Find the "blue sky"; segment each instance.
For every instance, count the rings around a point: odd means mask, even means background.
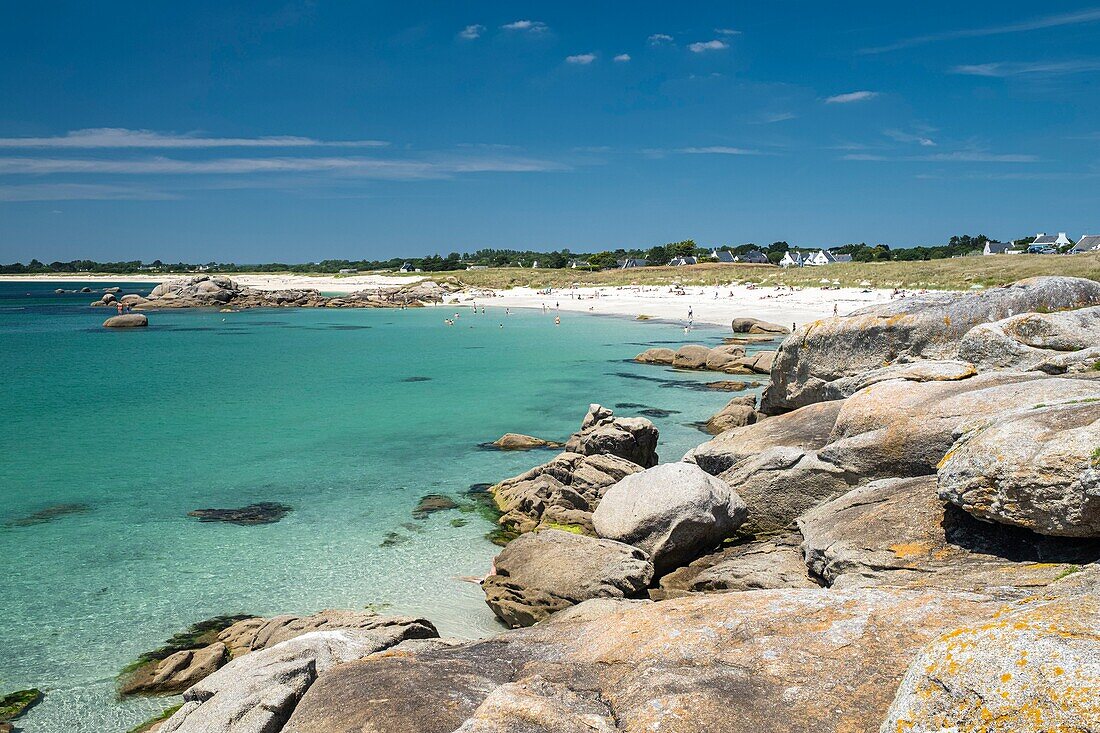
[[[332,2],[247,3],[191,1],[186,3],[74,2],[7,3],[0,24],[0,261],[83,258],[253,262],[373,258],[496,247],[591,250],[649,246],[690,237],[705,245],[784,240],[803,246],[886,242],[896,246],[936,243],[963,232],[1010,238],[1040,231],[1100,232],[1100,6],[1071,3],[549,2]]]

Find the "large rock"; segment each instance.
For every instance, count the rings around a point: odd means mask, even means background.
[[[1029,408],[1026,402],[1021,403],[1022,411],[994,421],[979,416],[960,428],[961,437],[939,466],[939,496],[983,519],[1024,527],[1043,534],[1078,537],[1100,537],[1100,395],[1074,399],[1070,392],[1050,396],[1064,404],[1047,404],[1034,394],[1029,398],[1037,401]]]
[[[848,316],[825,319],[802,325],[781,344],[772,373],[772,384],[765,393],[762,410],[770,414],[786,411],[824,400],[845,398],[848,394],[834,382],[893,364],[926,359],[957,359],[961,338],[975,326],[1034,311],[1062,310],[1100,305],[1100,283],[1080,278],[1058,277],[1038,277],[1020,281],[1008,287],[990,289],[971,294],[935,293],[905,298],[859,310]]]
[[[690,593],[733,592],[785,588],[814,588],[822,585],[810,577],[800,550],[801,534],[792,532],[769,539],[734,545],[702,557],[662,577],[660,581],[660,589],[649,593],[656,600],[675,597]]]
[[[258,651],[307,633],[337,629],[354,630],[384,630],[397,627],[411,627],[424,624],[425,620],[413,617],[382,615],[366,610],[327,609],[310,615],[280,615],[269,618],[255,618],[239,621],[220,633],[217,639],[226,645],[234,658],[250,652]]]
[[[456,289],[453,285],[428,281],[396,286],[386,286],[347,294],[331,298],[323,296],[317,289],[297,289],[261,290],[243,286],[226,277],[199,275],[194,277],[169,280],[156,286],[145,300],[138,302],[135,307],[146,309],[209,307],[241,309],[257,307],[274,307],[385,308],[416,307],[441,302],[444,295]]]
[[[1026,530],[980,521],[938,499],[935,476],[875,481],[811,510],[798,519],[805,560],[814,576],[834,588],[876,585],[889,585],[922,588],[933,587],[980,592],[1010,598],[1027,595],[1069,573],[1080,564],[1100,560],[1100,541],[1055,539],[1041,536]]]
[[[148,326],[148,318],[143,314],[131,313],[129,314],[117,315],[106,319],[102,325],[106,328],[142,328]]]
[[[506,433],[495,441],[493,441],[491,445],[501,450],[513,451],[514,450],[529,450],[539,448],[557,448],[561,445],[554,442],[528,435],[515,433]]]
[[[534,627],[455,647],[403,651],[401,647],[332,669],[309,688],[283,733],[333,733],[337,731],[369,731],[373,733],[447,733],[482,722],[486,700],[496,705],[494,693],[505,684],[530,684],[537,675],[554,687],[534,694],[559,701],[552,706],[601,718],[600,708],[582,701],[600,700],[620,731],[675,733],[744,733],[751,730],[772,733],[870,733],[878,730],[901,677],[915,653],[946,629],[961,626],[992,614],[1000,604],[969,594],[881,589],[848,590],[789,590],[697,595],[656,603],[598,600],[588,602]],[[508,730],[541,730],[517,726]],[[500,694],[512,697],[512,687]]]
[[[1100,729],[1100,627],[1100,575],[1094,566],[1079,579],[1072,576],[1051,586],[1045,593],[978,622],[953,629],[925,648],[913,661],[881,726],[881,733],[942,733],[946,731],[987,731],[991,733],[1049,733],[1053,731],[1092,733]]]
[[[1027,313],[972,328],[961,340],[958,351],[959,358],[970,362],[982,369],[1035,370],[1053,374],[1090,369],[1100,358],[1100,306],[1071,311],[1048,313]]]
[[[593,524],[598,536],[639,547],[648,553],[658,574],[662,574],[694,559],[732,535],[744,520],[747,512],[744,502],[726,483],[706,473],[696,465],[681,462],[661,465],[626,477],[608,490],[593,515]]]
[[[675,353],[673,361],[673,366],[678,368],[687,369],[702,369],[706,367],[707,360],[712,350],[707,346],[695,344],[688,344],[680,347]]]
[[[524,535],[510,542],[494,561],[494,573],[483,582],[486,602],[508,626],[528,626],[543,620],[556,611],[592,598],[624,598],[643,594],[653,575],[653,567],[645,552],[622,543],[556,530],[545,530]]]
[[[606,489],[626,476],[644,470],[641,466],[620,457],[607,455],[584,456],[567,452],[518,476],[503,481],[489,488],[501,513],[500,524],[522,533],[549,525],[573,525],[592,532],[591,515]]]
[[[676,352],[672,349],[660,347],[662,348],[651,348],[644,351],[635,357],[635,361],[641,363],[667,365],[672,365],[675,357]]]
[[[755,423],[760,415],[756,410],[756,397],[751,395],[733,399],[720,411],[707,420],[706,427],[708,432],[714,435],[720,434],[728,430],[741,427]]]
[[[775,416],[746,426],[725,431],[712,440],[689,451],[684,459],[694,462],[709,473],[717,475],[730,468],[735,464],[771,447],[783,446],[807,450],[817,449],[827,445],[841,407],[840,401],[809,406],[793,413]]]
[[[745,348],[740,345],[729,344],[717,346],[710,350],[704,365],[705,369],[712,371],[729,371],[733,373],[743,373],[744,367],[737,361],[745,356]]]
[[[732,319],[731,326],[733,332],[738,333],[756,334],[783,335],[790,333],[790,328],[754,318],[744,317]]]
[[[158,733],[271,733],[280,731],[300,699],[319,676],[336,665],[359,659],[408,639],[437,637],[434,627],[422,621],[414,624],[371,630],[340,630],[311,632],[234,660],[185,692],[183,706],[161,726]]]
[[[644,418],[614,418],[609,410],[593,403],[582,425],[582,429],[570,437],[565,446],[565,451],[588,456],[606,454],[620,457],[646,468],[656,465],[658,458],[656,452],[659,432],[652,422]]]

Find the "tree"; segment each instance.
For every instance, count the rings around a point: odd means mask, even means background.
[[[604,251],[595,254],[588,258],[591,265],[596,268],[603,269],[613,268],[617,266],[617,258],[615,254],[609,251]]]

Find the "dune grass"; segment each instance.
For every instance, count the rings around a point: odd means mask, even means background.
[[[1043,275],[1061,275],[1081,277],[1100,281],[1100,254],[1089,253],[1069,256],[1005,255],[981,256],[913,262],[849,263],[786,270],[768,265],[712,263],[680,267],[653,267],[595,272],[566,270],[506,268],[453,272],[425,273],[432,279],[441,281],[452,278],[470,286],[497,289],[517,287],[547,288],[565,288],[575,283],[581,286],[658,286],[679,283],[686,285],[711,285],[735,282],[814,287],[824,284],[822,280],[848,287],[965,290],[974,285],[989,287],[1007,284],[1026,278]]]

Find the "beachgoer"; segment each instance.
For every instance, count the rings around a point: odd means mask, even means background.
[[[560,317],[561,316],[556,316],[555,319],[555,325],[560,325],[561,322]]]
[[[834,303],[833,311],[833,315],[834,317],[838,316],[838,305]]]

